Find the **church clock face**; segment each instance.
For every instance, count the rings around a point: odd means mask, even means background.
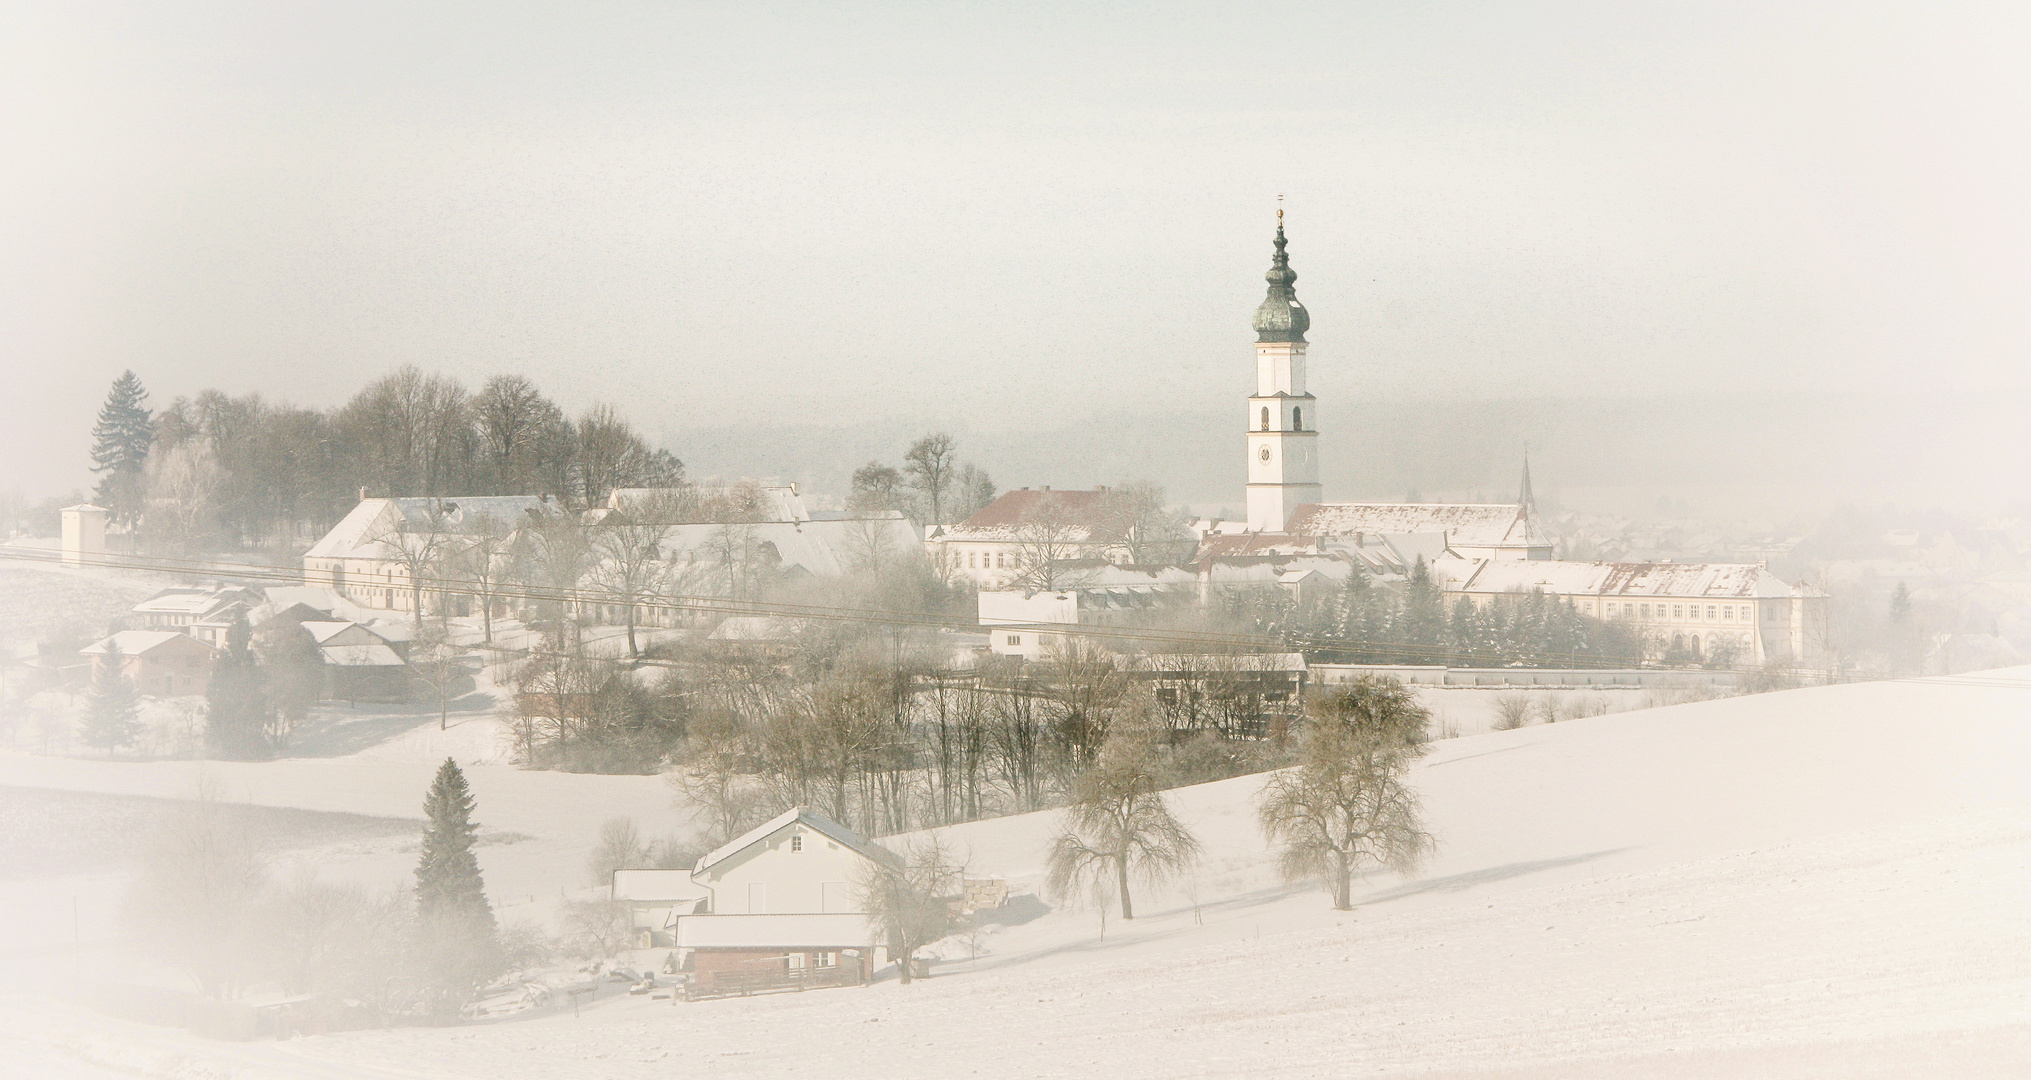
[[[1258,456],[1260,461],[1266,464],[1270,462],[1272,454],[1269,447],[1266,445],[1260,448]]]

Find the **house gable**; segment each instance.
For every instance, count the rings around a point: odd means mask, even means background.
[[[854,881],[872,865],[893,860],[890,853],[808,806],[784,813],[702,858],[692,872],[692,880],[711,892],[710,910],[715,914],[839,914],[860,910],[854,896]]]

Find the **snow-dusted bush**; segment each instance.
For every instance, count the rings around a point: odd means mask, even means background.
[[[1493,724],[1494,730],[1513,730],[1527,725],[1536,709],[1530,695],[1523,692],[1510,692],[1496,695],[1492,701],[1498,717]]]

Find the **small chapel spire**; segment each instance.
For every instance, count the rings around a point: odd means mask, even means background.
[[[1523,465],[1518,500],[1519,504],[1526,515],[1534,515],[1535,511],[1534,496],[1531,479],[1527,445],[1523,454]]]

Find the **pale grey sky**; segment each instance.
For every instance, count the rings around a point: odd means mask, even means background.
[[[523,4],[63,4],[0,9],[0,355],[9,413],[0,435],[1,476],[37,493],[82,484],[90,419],[114,374],[132,366],[161,403],[210,385],[327,406],[404,361],[467,378],[521,370],[573,409],[605,397],[684,453],[683,431],[790,416],[816,425],[903,420],[1000,430],[1118,414],[1240,410],[1276,195],[1286,194],[1299,294],[1313,310],[1313,376],[1326,424],[1357,424],[1362,399],[1796,393],[1842,388],[1895,395],[1917,385],[2024,394],[2031,286],[2031,64],[2024,5],[1518,3],[1138,6]]]

